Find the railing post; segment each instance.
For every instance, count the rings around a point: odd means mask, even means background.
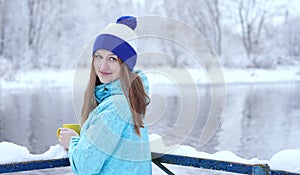
[[[176,175],[168,169],[159,162],[158,160],[154,159],[151,161],[158,166],[158,167],[169,175]]]
[[[252,171],[252,175],[270,175],[270,167],[268,165],[262,164],[261,165],[257,165],[253,166]]]

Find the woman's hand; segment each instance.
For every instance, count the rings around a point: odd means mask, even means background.
[[[72,136],[79,136],[74,130],[67,128],[60,128],[60,136],[59,140],[60,144],[65,148],[68,149],[69,143]]]

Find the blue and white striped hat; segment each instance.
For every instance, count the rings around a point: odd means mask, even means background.
[[[110,51],[119,57],[128,67],[132,72],[134,66],[135,66],[137,59],[137,46],[136,41],[137,43],[137,37],[134,31],[137,25],[137,21],[135,17],[131,16],[122,16],[115,22],[117,23],[112,23],[107,26],[103,30],[96,38],[93,46],[93,50],[92,54],[93,56],[95,52],[100,49],[104,49]]]

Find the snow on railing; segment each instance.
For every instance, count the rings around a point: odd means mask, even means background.
[[[300,175],[296,173],[275,170],[271,170],[269,166],[265,164],[245,164],[234,162],[223,161],[217,160],[207,159],[192,157],[176,155],[168,154],[152,153],[152,161],[160,168],[169,175],[173,175],[174,173],[165,167],[162,163],[172,164],[180,166],[184,166],[200,168],[220,171],[237,173],[241,174],[260,175]],[[61,158],[63,159],[42,160],[38,161],[20,162],[14,163],[0,164],[0,173],[7,173],[23,171],[27,171],[43,169],[70,166],[68,158]]]
[[[224,161],[209,159],[207,159],[192,157],[178,155],[166,154],[152,153],[152,157],[153,157],[152,161],[164,171],[169,175],[173,175],[174,173],[161,164],[162,163],[172,164],[182,166],[194,167],[199,168],[214,170],[227,172],[231,172],[240,174],[261,175],[300,175],[300,174],[296,173],[289,172],[276,170],[271,170],[269,166],[266,164],[246,164],[235,162]]]

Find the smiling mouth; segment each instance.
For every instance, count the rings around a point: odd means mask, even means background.
[[[99,71],[101,73],[99,74],[106,75],[110,75],[111,73]]]

